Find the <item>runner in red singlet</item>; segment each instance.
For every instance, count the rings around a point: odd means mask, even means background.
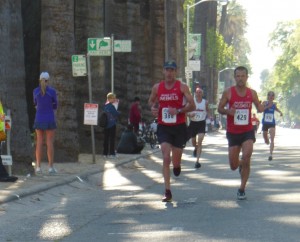
[[[245,190],[246,185],[250,172],[250,161],[253,150],[253,144],[255,141],[255,136],[251,121],[251,116],[252,102],[255,105],[258,112],[263,112],[264,108],[258,98],[256,91],[249,88],[246,85],[248,77],[248,69],[242,66],[238,66],[234,71],[234,76],[236,85],[225,90],[222,96],[218,107],[218,111],[220,114],[227,115],[227,131],[226,136],[228,140],[229,148],[229,160],[231,169],[235,170],[239,167],[241,178],[241,184],[236,197],[240,200],[246,199]],[[240,151],[242,151],[242,155],[241,160],[239,157]]]
[[[148,102],[153,115],[158,118],[157,136],[160,144],[163,157],[163,174],[165,186],[165,194],[162,200],[164,202],[172,202],[172,194],[170,188],[170,163],[173,162],[173,172],[175,176],[179,176],[181,169],[181,160],[183,149],[185,146],[187,138],[186,113],[194,110],[196,105],[187,85],[175,79],[177,67],[175,61],[169,61],[164,63],[164,73],[165,79],[153,86]]]

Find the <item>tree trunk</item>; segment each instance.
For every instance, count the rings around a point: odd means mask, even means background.
[[[104,0],[88,0],[90,1],[75,0],[75,37],[76,41],[75,44],[76,54],[87,54],[87,38],[104,38]],[[84,115],[84,103],[89,101],[88,84],[88,77],[74,77],[76,89],[76,97],[77,121],[80,128],[78,129],[80,153],[92,153],[91,136],[91,129],[89,125],[83,125]],[[96,57],[91,57],[91,68],[92,90],[92,102],[99,104],[100,106],[105,102],[107,89],[106,88],[107,82],[104,76],[105,71],[104,60],[111,58],[98,56]],[[95,126],[95,143],[96,153],[101,153],[102,149],[103,129]]]
[[[11,132],[11,152],[14,162],[19,163],[28,163],[31,167],[32,157],[32,150],[29,125],[28,120],[26,96],[25,83],[25,69],[24,58],[23,35],[21,9],[21,1],[13,0],[4,0],[0,2],[0,10],[1,35],[0,48],[1,52],[0,59],[0,75],[1,79],[0,86],[0,95],[4,108],[11,110],[12,125]]]
[[[205,55],[207,43],[207,29],[212,28],[216,29],[217,4],[217,2],[203,2],[195,7],[194,33],[201,33],[202,37],[201,46],[201,68],[200,72],[194,72],[194,82],[198,82],[204,91],[204,96],[210,103],[214,104],[216,97],[216,87],[217,87],[214,83],[218,81],[215,74],[214,67],[209,67],[206,63],[206,55]]]
[[[183,8],[184,0],[165,0],[165,46],[166,44],[165,51],[165,60],[171,60],[169,59],[175,60],[178,66],[177,73],[177,77],[183,77],[184,73],[185,62],[184,53],[185,51],[183,43],[184,43],[183,19],[179,17],[183,12]],[[173,19],[176,18],[176,21]]]
[[[50,75],[50,83],[58,92],[57,128],[55,142],[55,161],[60,162],[77,161],[79,152],[77,112],[76,107],[75,79],[71,77],[71,54],[75,54],[74,33],[74,0],[68,0],[62,1],[56,0],[50,1],[41,1],[41,25],[42,29],[41,34],[41,50],[40,67],[41,71],[48,71]]]

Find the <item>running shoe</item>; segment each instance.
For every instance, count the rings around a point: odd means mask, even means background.
[[[173,171],[174,175],[177,177],[180,175],[181,171],[181,166],[180,166],[176,168],[174,166]]]
[[[237,199],[240,200],[245,200],[246,198],[246,196],[245,191],[241,191],[240,188],[237,193]]]
[[[48,171],[49,174],[56,174],[57,172],[57,171],[54,167],[50,167]]]
[[[42,171],[40,167],[38,167],[35,169],[35,173],[38,174],[42,174]]]
[[[271,161],[272,161],[272,156],[269,156],[268,160]]]
[[[165,192],[165,194],[163,198],[162,197],[162,202],[171,202],[172,200],[172,194],[170,190],[166,189]]]
[[[201,164],[198,162],[195,163],[195,168],[197,168],[197,169],[201,167]]]
[[[193,157],[197,157],[197,148],[194,148],[193,155]]]

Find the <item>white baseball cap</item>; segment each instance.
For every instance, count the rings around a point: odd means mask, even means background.
[[[47,72],[42,72],[40,75],[40,80],[44,79],[45,80],[49,80],[50,78],[49,73]]]

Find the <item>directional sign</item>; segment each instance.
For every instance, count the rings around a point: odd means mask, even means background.
[[[114,52],[130,52],[132,51],[131,44],[131,40],[114,40]]]
[[[86,58],[84,55],[72,55],[72,72],[74,77],[79,76],[85,76],[87,75]]]
[[[88,54],[91,56],[111,56],[111,39],[109,38],[88,38],[87,44]]]

